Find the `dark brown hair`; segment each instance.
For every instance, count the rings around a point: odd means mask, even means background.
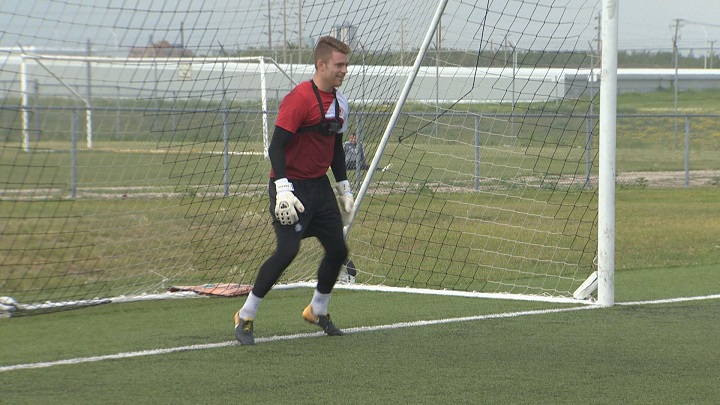
[[[326,62],[330,60],[333,51],[335,51],[348,55],[352,52],[348,45],[334,37],[330,36],[322,36],[318,41],[315,47],[313,55],[316,69],[319,60]]]

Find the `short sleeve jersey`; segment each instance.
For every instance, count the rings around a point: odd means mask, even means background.
[[[321,112],[310,80],[298,85],[285,96],[280,105],[276,125],[294,134],[289,143],[285,146],[286,168],[287,179],[311,179],[318,178],[326,174],[333,159],[335,139],[339,135],[331,136],[323,135],[318,132],[298,132],[299,128],[315,125],[321,123]],[[348,99],[337,89],[335,93],[337,98],[340,111],[336,114],[335,97],[332,92],[326,92],[318,90],[323,104],[326,120],[333,120],[337,116],[342,124],[340,134],[347,130],[348,112]],[[272,170],[271,177],[275,177]]]

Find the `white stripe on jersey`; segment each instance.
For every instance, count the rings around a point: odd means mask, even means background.
[[[336,96],[341,112],[341,117],[343,121],[343,125],[340,132],[343,133],[348,130],[349,106],[349,102],[345,95],[338,90],[336,90]],[[334,119],[336,115],[335,110],[335,102],[333,102],[330,107],[326,113],[326,119],[330,120]]]

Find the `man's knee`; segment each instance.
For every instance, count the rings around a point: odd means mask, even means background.
[[[278,245],[275,255],[283,262],[287,263],[291,263],[299,253],[299,245]]]
[[[339,263],[341,266],[345,261],[349,254],[348,246],[344,243],[340,243],[335,250],[334,248],[328,253],[331,259],[335,263]]]
[[[293,240],[288,240],[283,238],[279,238],[276,249],[274,255],[278,261],[284,264],[289,265],[295,258],[298,254],[300,249],[300,245],[299,241]]]

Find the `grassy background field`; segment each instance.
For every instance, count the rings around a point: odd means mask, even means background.
[[[616,307],[605,308],[529,302],[335,290],[330,310],[337,323],[351,333],[341,338],[324,337],[300,319],[300,312],[312,296],[309,289],[273,291],[263,303],[256,324],[257,345],[249,348],[233,344],[232,315],[244,300],[215,298],[113,304],[54,314],[0,320],[0,402],[4,403],[219,403],[223,402],[278,403],[556,403],[640,404],[716,403],[719,372],[716,363],[720,345],[715,337],[720,333],[720,222],[716,214],[719,188],[661,189],[630,187],[618,190]],[[18,365],[60,361],[69,359],[87,359],[79,364],[48,364],[44,368],[13,369]],[[635,302],[710,295],[704,299],[681,301]],[[112,359],[94,358],[132,352],[134,357]],[[185,347],[164,353],[152,351]],[[536,312],[553,309],[566,312]]]
[[[313,293],[308,289],[273,291],[264,302],[255,327],[259,345],[244,348],[233,343],[232,316],[245,299],[212,298],[113,304],[46,315],[0,319],[0,403],[65,404],[92,403],[217,403],[228,402],[313,404],[323,402],[350,403],[476,403],[717,404],[720,299],[720,190],[717,179],[693,188],[656,188],[644,181],[620,185],[617,190],[616,243],[616,307],[609,308],[516,301],[336,290],[330,307],[334,320],[350,334],[341,338],[326,338],[299,317]],[[220,171],[194,171],[192,166],[221,167],[220,155],[176,153],[176,165],[160,166],[173,144],[164,139],[121,141],[99,136],[95,151],[82,154],[78,183],[98,198],[79,199],[72,207],[82,220],[93,220],[93,213],[119,209],[130,201],[138,207],[110,228],[117,230],[144,220],[142,215],[167,215],[167,198],[186,198]],[[683,170],[684,121],[681,117],[679,139],[675,133],[671,92],[620,96],[618,127],[618,173]],[[39,184],[65,184],[70,171],[46,170],[70,165],[66,128],[55,137],[48,132],[34,154],[0,156],[0,175],[31,190]],[[681,114],[691,114],[691,170],[720,170],[719,91],[680,95]],[[124,200],[119,193],[145,193],[131,188],[136,175],[154,164],[165,169],[187,166],[192,174],[156,172],[157,189],[171,197]],[[22,213],[39,219],[34,226],[53,231],[69,223],[53,223],[53,215],[62,216],[67,206],[57,201],[29,201]],[[143,243],[177,251],[176,260],[182,260],[188,245],[147,235]],[[234,171],[254,166],[261,155],[233,155]],[[16,234],[28,224],[19,219],[2,223],[5,234]],[[13,164],[35,168],[30,182],[12,170]],[[237,147],[260,149],[259,139],[241,139]],[[241,174],[263,184],[267,171]],[[115,164],[138,168],[138,172],[118,173]],[[11,205],[0,204],[4,218],[13,218]],[[58,245],[69,244],[71,235],[58,232]],[[572,153],[581,154],[584,137],[577,138]],[[221,144],[205,141],[207,151],[221,150]],[[110,239],[123,236],[109,232],[93,236]],[[400,144],[390,143],[396,157],[402,153]],[[521,145],[533,142],[519,132]],[[131,268],[133,254],[122,256]],[[138,251],[130,244],[126,252]]]
[[[0,266],[0,279],[8,280],[3,292],[25,303],[134,294],[135,290],[146,291],[163,283],[163,277],[195,283],[216,280],[219,270],[231,275],[233,282],[250,282],[259,261],[264,260],[272,246],[262,239],[267,210],[265,195],[269,164],[263,157],[259,115],[238,105],[230,120],[231,151],[225,171],[220,113],[216,105],[169,105],[177,110],[153,114],[128,101],[120,117],[114,111],[100,110],[94,120],[95,143],[91,150],[79,139],[75,162],[70,149],[69,110],[39,111],[44,129],[31,141],[32,153],[18,150],[20,115],[11,110],[0,111],[7,133],[0,158],[0,177],[7,180],[0,193],[9,201],[0,205],[0,246],[12,246],[5,252],[5,266]],[[586,174],[586,115],[590,100],[566,100],[556,103],[519,103],[516,107],[516,133],[510,137],[508,121],[509,105],[463,105],[464,114],[441,116],[442,137],[436,137],[423,104],[406,105],[402,122],[388,144],[380,166],[395,162],[393,170],[376,173],[371,187],[383,188],[396,182],[401,189],[420,194],[432,189],[432,182],[471,190],[477,167],[477,187],[503,190],[515,186],[517,176],[530,183],[530,194],[541,188],[541,201],[567,178],[584,179]],[[682,174],[685,164],[684,117],[690,117],[689,165],[691,181],[699,170],[712,172],[699,181],[706,186],[720,184],[719,91],[680,93],[680,133],[674,134],[673,92],[621,96],[619,102],[617,166],[619,185],[652,186],[648,172],[672,171]],[[374,230],[385,231],[403,220],[401,209],[386,215],[383,222],[372,222],[364,229],[357,225],[353,230],[366,237]],[[382,104],[368,114],[367,126],[380,130],[390,115]],[[489,194],[486,201],[474,200],[480,193],[467,193],[454,202],[504,204]],[[256,232],[249,239],[245,232],[240,251],[230,247],[238,244],[234,228]],[[477,231],[477,224],[456,221],[458,234]],[[381,132],[366,137],[367,150],[374,150]],[[451,204],[443,208],[457,215],[463,204]],[[404,193],[395,193],[390,199],[391,212]],[[511,216],[515,208],[511,200],[500,210]],[[597,136],[593,136],[590,157],[597,157]],[[475,147],[475,123],[481,137],[480,152]],[[364,210],[376,212],[371,199],[364,200]],[[514,237],[525,232],[521,228],[505,227],[504,232],[515,232]],[[248,262],[237,266],[236,257],[249,257]],[[455,273],[475,273],[475,269],[454,269]],[[597,159],[590,168],[591,176],[597,175]],[[115,283],[119,277],[134,279],[129,283]],[[222,198],[225,185],[233,198]],[[369,257],[381,257],[377,251],[367,252]],[[32,276],[39,274],[49,277],[47,281]],[[597,135],[597,120],[590,126]],[[520,168],[517,172],[507,171],[508,166]],[[465,259],[454,261],[462,268]],[[395,241],[404,237],[395,231]],[[403,246],[410,253],[414,246]],[[141,276],[132,272],[143,269]]]

